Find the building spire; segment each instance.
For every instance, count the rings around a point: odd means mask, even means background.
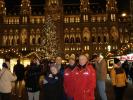
[[[6,15],[6,11],[5,2],[4,0],[0,0],[0,15]]]
[[[117,6],[117,1],[115,0],[107,0],[106,9],[106,11],[117,12],[118,11]]]
[[[20,14],[23,15],[30,15],[31,13],[31,9],[30,0],[22,0],[21,3],[21,9]]]
[[[46,0],[45,9],[45,14],[48,15],[54,16],[52,18],[55,20],[59,20],[61,17],[63,11],[63,7],[62,0]]]
[[[89,0],[80,0],[80,8],[81,12],[86,12],[90,11],[90,4]]]

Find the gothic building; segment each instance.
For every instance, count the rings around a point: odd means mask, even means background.
[[[3,52],[10,49],[11,48],[16,50],[20,52],[26,51],[29,52],[36,51],[40,51],[42,38],[41,38],[44,33],[42,33],[42,28],[40,28],[44,25],[47,15],[51,15],[55,23],[56,27],[57,35],[59,43],[57,45],[61,47],[59,51],[59,52],[62,56],[67,57],[71,55],[78,55],[82,53],[86,53],[90,54],[97,53],[101,53],[105,54],[110,50],[108,49],[114,50],[114,51],[118,49],[124,44],[129,42],[130,33],[128,28],[129,26],[129,16],[123,16],[118,12],[116,0],[108,0],[106,6],[106,11],[104,12],[98,13],[94,13],[90,8],[91,3],[87,0],[80,0],[80,4],[63,4],[62,0],[45,0],[44,9],[44,13],[42,14],[35,15],[32,13],[32,9],[31,5],[30,0],[22,0],[21,3],[21,7],[19,15],[11,14],[7,14],[6,8],[4,0],[0,0],[0,35],[1,33],[0,40],[1,38],[0,44],[0,48],[2,52]]]

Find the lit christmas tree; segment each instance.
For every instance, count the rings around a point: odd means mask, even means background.
[[[45,56],[45,57],[49,58],[53,58],[53,57],[57,56],[58,46],[57,45],[58,41],[57,43],[56,29],[56,26],[55,26],[53,21],[50,15],[48,15],[45,21],[45,25],[44,23],[42,30],[43,36],[42,44],[43,48],[42,46],[43,50],[43,52]]]

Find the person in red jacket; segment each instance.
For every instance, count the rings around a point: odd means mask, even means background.
[[[74,78],[74,82],[72,83],[76,84],[74,86],[74,92],[73,90],[74,96],[74,100],[95,100],[94,93],[96,85],[96,74],[95,70],[92,65],[88,63],[88,59],[85,55],[81,55],[79,58],[79,63],[78,67],[76,67],[73,71]]]
[[[69,60],[69,64],[66,69],[64,73],[64,88],[67,100],[73,100],[73,91],[74,87],[73,80],[73,73],[72,72],[75,67],[76,67],[75,60],[74,58],[70,58]]]

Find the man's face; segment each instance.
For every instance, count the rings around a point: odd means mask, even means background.
[[[62,62],[62,58],[61,57],[57,57],[56,60],[56,64],[61,64]]]
[[[52,74],[56,75],[58,72],[57,68],[55,67],[51,67],[50,70]]]
[[[70,65],[74,65],[75,63],[76,62],[72,59],[70,59],[69,62]]]
[[[86,56],[82,55],[79,57],[79,64],[83,66],[84,65],[86,64],[88,60]]]

